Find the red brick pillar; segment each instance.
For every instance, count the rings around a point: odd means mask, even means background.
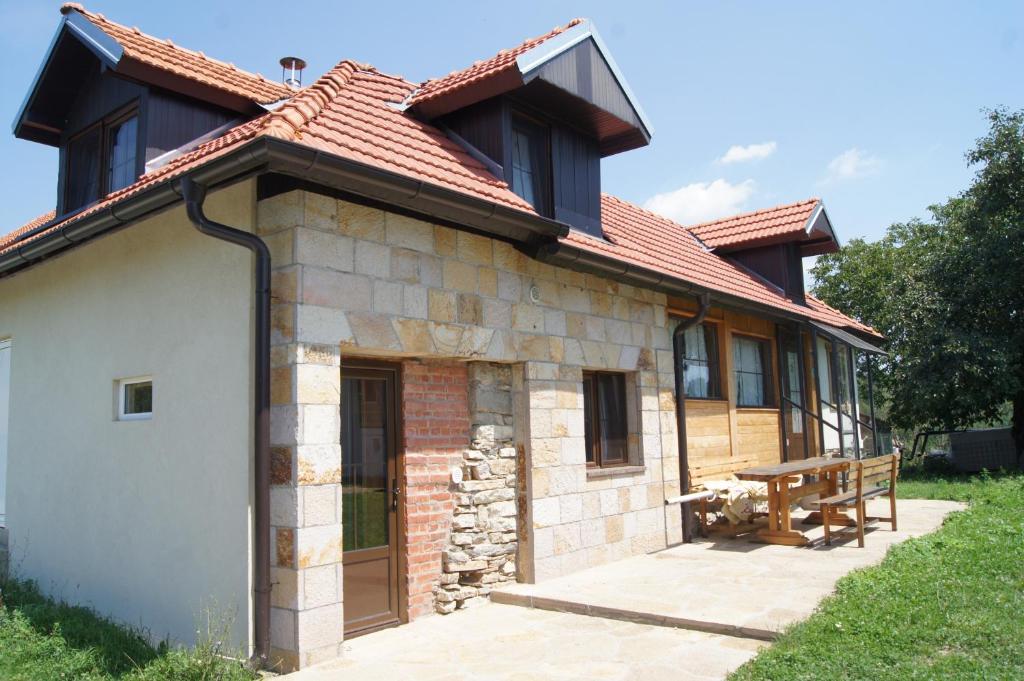
[[[402,364],[402,403],[404,463],[403,486],[405,497],[405,540],[409,619],[415,619],[434,610],[433,590],[442,578],[442,554],[448,543],[455,506],[455,499],[450,477],[451,468],[461,466],[464,450],[470,445],[467,367],[464,363],[435,361],[409,361]]]

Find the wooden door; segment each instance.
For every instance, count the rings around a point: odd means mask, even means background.
[[[397,624],[400,618],[399,587],[399,514],[401,500],[397,483],[397,368],[345,364],[342,368],[341,420],[342,464],[342,486],[344,629],[346,637]]]

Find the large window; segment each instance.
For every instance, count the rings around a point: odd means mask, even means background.
[[[626,389],[625,375],[620,373],[592,372],[583,372],[586,460],[588,466],[603,467],[625,465],[628,461]]]
[[[684,333],[683,379],[686,398],[713,399],[720,399],[722,395],[719,368],[716,326],[709,324],[701,324],[689,327]]]
[[[541,214],[547,216],[551,216],[550,199],[550,134],[548,128],[525,117],[517,114],[512,118],[511,151],[511,187],[516,194],[528,202]]]
[[[744,336],[733,336],[733,359],[737,405],[743,407],[756,407],[773,406],[771,371],[771,351],[768,341]]]
[[[68,141],[65,156],[65,176],[64,213],[84,207],[110,193],[131,185],[137,178],[138,117],[136,109],[117,113],[91,126]]]

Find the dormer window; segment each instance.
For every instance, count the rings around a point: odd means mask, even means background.
[[[545,216],[551,216],[550,186],[550,133],[548,128],[519,114],[514,114],[512,118],[511,135],[511,186],[514,192],[533,206],[538,213]]]
[[[96,123],[69,139],[66,155],[65,213],[84,207],[110,193],[131,185],[137,179],[138,113],[134,107],[128,110],[123,110]]]

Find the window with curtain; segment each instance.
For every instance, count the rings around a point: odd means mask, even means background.
[[[132,184],[138,177],[138,117],[136,108],[129,108],[112,114],[69,139],[65,148],[63,213],[67,213],[89,205],[104,196]]]
[[[771,353],[768,341],[749,337],[733,336],[733,359],[737,405],[743,407],[760,407],[773,405],[771,385]]]
[[[819,337],[817,340],[817,356],[820,397],[821,401],[830,404],[835,404],[832,395],[832,344],[829,342]]]
[[[709,324],[700,324],[688,328],[684,333],[683,382],[686,397],[700,399],[721,399],[721,389],[716,326]]]
[[[628,462],[626,395],[625,375],[620,373],[598,372],[584,372],[583,376],[586,461],[588,466],[601,467],[624,465]]]
[[[96,125],[70,139],[65,149],[65,211],[71,211],[84,206],[98,199],[100,191],[100,168],[102,137],[102,125]]]
[[[136,157],[138,117],[133,114],[112,124],[107,130],[107,151],[106,155],[107,175],[106,193],[113,192],[128,186],[136,180]]]
[[[515,115],[512,120],[511,149],[511,187],[513,192],[528,202],[542,215],[550,216],[550,155],[549,142],[550,134],[547,128],[521,115]]]

